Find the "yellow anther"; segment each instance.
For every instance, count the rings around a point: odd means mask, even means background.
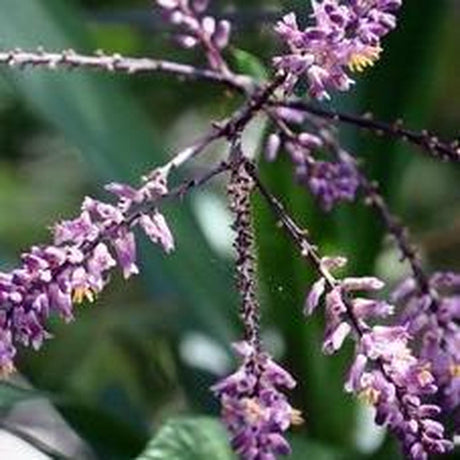
[[[460,378],[460,364],[452,364],[449,369],[450,371],[451,376],[454,378]]]
[[[418,374],[418,379],[421,385],[425,386],[432,383],[434,379],[434,378],[431,372],[430,373],[431,367],[430,363],[427,363],[427,364],[423,366]]]
[[[375,406],[378,402],[380,395],[380,391],[376,390],[375,388],[369,387],[368,388],[360,392],[358,396],[360,400],[369,405],[371,405]]]
[[[381,52],[381,48],[375,47],[369,47],[359,53],[353,53],[350,57],[348,64],[349,69],[353,72],[360,72],[364,71],[368,67],[373,66],[376,60],[378,60]]]
[[[90,288],[84,287],[78,287],[73,290],[73,292],[72,299],[75,304],[79,304],[83,302],[86,298],[90,303],[93,303],[95,299],[95,294]]]
[[[300,425],[304,423],[305,421],[303,417],[302,416],[302,412],[296,409],[292,409],[291,411],[291,415],[290,420],[292,425]]]
[[[1,366],[0,367],[0,379],[5,379],[7,378],[16,370],[13,364],[12,363],[8,363]]]
[[[259,404],[255,398],[246,398],[244,402],[245,404],[246,414],[251,424],[257,424],[261,420],[263,420],[265,416],[265,412],[263,407]]]

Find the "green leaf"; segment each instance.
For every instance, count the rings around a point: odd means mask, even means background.
[[[289,458],[291,460],[302,460],[306,459],[323,460],[344,460],[346,456],[345,454],[327,445],[303,438],[297,435],[289,436],[289,441],[293,452]]]
[[[237,71],[243,74],[249,75],[257,79],[262,80],[266,80],[269,76],[266,68],[260,59],[256,56],[242,49],[234,48],[232,51],[233,57],[235,61],[235,67]]]
[[[11,407],[20,402],[26,401],[31,399],[42,398],[44,394],[35,390],[31,389],[24,388],[7,382],[0,382],[0,410],[7,409]]]
[[[205,459],[222,460],[233,460],[235,457],[230,448],[224,427],[216,420],[208,417],[200,417],[196,418],[182,418],[173,420],[165,424],[159,431],[140,456],[135,460],[201,460]]]

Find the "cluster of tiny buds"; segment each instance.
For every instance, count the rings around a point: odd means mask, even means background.
[[[211,68],[222,71],[226,71],[226,66],[219,52],[228,46],[231,30],[231,23],[227,20],[217,20],[213,17],[209,15],[204,15],[209,5],[209,0],[156,0],[157,5],[161,7],[166,14],[167,18],[173,25],[181,27],[185,32],[175,36],[180,45],[186,48],[192,48],[201,43],[206,53]]]
[[[281,147],[285,149],[294,165],[295,176],[299,183],[308,187],[313,196],[317,199],[324,210],[329,211],[336,204],[343,201],[354,201],[360,183],[360,178],[353,158],[343,150],[332,160],[326,161],[318,159],[315,153],[324,149],[325,145],[324,139],[317,134],[305,131],[295,133],[289,129],[288,124],[302,125],[305,120],[305,113],[292,109],[280,107],[271,113],[283,129],[268,136],[265,152],[268,161],[274,161]]]

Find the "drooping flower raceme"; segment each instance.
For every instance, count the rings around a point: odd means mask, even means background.
[[[273,361],[267,353],[258,350],[247,342],[242,342],[234,345],[235,350],[242,360],[242,364],[238,370],[211,388],[220,400],[222,408],[222,419],[232,436],[232,446],[243,460],[275,459],[277,455],[286,455],[290,453],[290,448],[283,434],[292,424],[302,423],[300,412],[292,408],[282,390],[288,390],[294,388],[296,383],[293,377],[285,370]]]
[[[301,76],[305,76],[308,82],[310,94],[317,99],[329,98],[329,89],[347,91],[354,82],[348,75],[348,71],[360,71],[373,64],[381,52],[380,39],[396,27],[395,13],[402,4],[402,0],[312,0],[312,17],[315,24],[303,30],[299,27],[294,12],[287,15],[276,25],[276,31],[288,46],[291,53],[274,58],[275,66],[287,74],[286,87],[291,90]]]
[[[55,225],[53,245],[35,246],[21,256],[22,264],[10,272],[0,272],[0,374],[6,375],[14,369],[13,361],[18,343],[38,349],[50,335],[46,329],[46,322],[49,316],[55,314],[67,321],[73,320],[73,306],[87,301],[92,303],[108,282],[108,272],[117,265],[121,267],[125,279],[140,272],[136,263],[136,242],[132,227],[139,225],[153,242],[160,244],[167,253],[174,249],[173,237],[164,218],[155,206],[155,202],[168,192],[162,172],[155,171],[138,190],[125,184],[111,183],[105,188],[117,196],[118,202],[113,205],[87,197],[82,204],[81,214],[75,219],[61,222]]]
[[[245,329],[245,340],[232,346],[242,362],[238,370],[215,385],[212,389],[220,401],[222,418],[230,433],[232,446],[242,460],[273,460],[278,455],[290,454],[290,447],[283,435],[291,425],[302,422],[299,412],[292,408],[283,392],[296,387],[296,382],[292,376],[280,366],[263,350],[260,335],[260,314],[256,291],[256,269],[254,253],[254,238],[251,217],[251,193],[254,187],[254,180],[247,172],[244,159],[233,166],[228,189],[231,209],[235,218],[232,228],[237,232],[234,244],[236,255],[237,287],[241,298],[240,315]]]
[[[459,409],[460,401],[460,275],[448,272],[446,273],[436,273],[429,279],[430,287],[437,300],[434,306],[431,295],[423,295],[418,291],[417,286],[413,278],[409,278],[402,282],[392,293],[393,301],[402,306],[403,311],[399,319],[400,324],[405,324],[411,334],[420,338],[420,359],[428,364],[440,389],[440,401],[446,413]],[[460,420],[456,419],[456,431],[460,430]]]
[[[424,402],[425,398],[434,395],[438,390],[430,365],[422,359],[417,359],[409,347],[411,336],[407,326],[400,325],[392,326],[371,325],[372,318],[387,317],[393,314],[393,306],[382,301],[361,297],[357,297],[353,294],[360,291],[375,291],[383,288],[383,282],[374,277],[354,278],[346,278],[340,281],[328,275],[319,279],[313,286],[306,299],[305,312],[308,316],[313,313],[324,295],[326,314],[326,332],[323,344],[323,351],[327,354],[332,354],[341,348],[347,336],[352,335],[356,340],[355,356],[345,387],[345,391],[354,393],[376,408],[376,423],[386,426],[400,439],[405,455],[414,460],[426,460],[429,454],[442,454],[452,449],[452,443],[444,437],[444,426],[434,419],[442,410],[438,405]],[[344,264],[334,262],[334,259],[326,259],[322,262],[325,272],[329,273],[329,266],[336,267]]]

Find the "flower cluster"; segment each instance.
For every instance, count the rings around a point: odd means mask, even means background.
[[[87,197],[82,204],[81,214],[76,219],[60,222],[55,226],[53,244],[45,246],[35,246],[23,254],[21,266],[7,273],[0,272],[0,374],[6,375],[14,369],[13,363],[17,344],[39,348],[50,335],[46,330],[46,322],[49,315],[56,314],[68,321],[73,320],[73,306],[86,301],[92,302],[105,286],[108,280],[108,272],[118,264],[126,279],[139,272],[136,262],[136,243],[132,228],[138,224],[154,243],[159,243],[167,253],[174,249],[173,238],[164,218],[153,204],[168,192],[162,172],[155,171],[139,189],[114,182],[105,188],[117,196],[118,202],[114,205],[106,203]]]
[[[298,134],[286,130],[278,134],[272,134],[268,140],[266,150],[266,158],[271,161],[275,159],[282,144],[294,165],[296,178],[299,183],[308,187],[313,196],[317,198],[320,204],[325,211],[331,210],[335,204],[345,201],[354,201],[360,184],[360,177],[353,157],[343,150],[338,151],[336,157],[331,161],[318,160],[314,153],[325,147],[325,142],[319,135],[304,131]],[[284,123],[300,125],[305,121],[305,115],[295,110],[283,108],[279,108],[273,115]]]
[[[231,30],[231,23],[227,20],[217,20],[213,17],[208,15],[204,15],[209,5],[209,0],[156,0],[157,5],[161,7],[166,14],[169,21],[176,26],[179,26],[184,32],[176,36],[179,44],[186,48],[193,48],[200,44],[202,45],[206,53],[210,67],[213,69],[226,72],[227,68],[225,62],[221,55],[221,51],[228,46]]]
[[[408,278],[397,287],[392,294],[393,300],[404,308],[399,322],[405,325],[412,335],[421,337],[420,358],[431,366],[431,370],[441,391],[440,400],[443,407],[447,412],[458,408],[460,403],[460,329],[459,325],[460,315],[460,275],[449,272],[447,273],[435,273],[430,279],[430,288],[437,300],[433,305],[433,296],[420,293],[413,278]],[[460,426],[456,426],[457,431]]]
[[[310,93],[314,98],[329,98],[328,89],[347,91],[354,82],[347,74],[347,69],[358,72],[373,64],[381,52],[380,40],[396,26],[395,11],[402,5],[402,0],[312,0],[314,25],[301,30],[294,13],[287,14],[276,26],[276,31],[291,50],[289,54],[274,58],[274,65],[289,76],[286,82],[287,89],[291,89],[301,76],[305,75],[308,81]]]
[[[353,296],[354,292],[380,290],[385,283],[374,277],[348,278],[338,281],[331,276],[329,269],[344,265],[343,259],[323,259],[321,263],[324,275],[315,283],[306,300],[305,314],[312,314],[319,304],[321,299],[325,295],[326,323],[326,332],[322,350],[328,355],[340,349],[346,338],[352,333],[356,341],[356,354],[345,385],[345,390],[356,394],[376,408],[376,423],[386,426],[396,434],[401,441],[405,454],[410,458],[416,460],[428,459],[428,454],[441,454],[447,452],[453,447],[451,442],[444,437],[444,426],[433,418],[441,412],[440,406],[424,403],[422,399],[436,393],[438,389],[429,364],[415,357],[408,346],[411,336],[407,327],[402,325],[390,326],[372,325],[369,320],[376,317],[387,317],[393,313],[393,306],[382,301]]]
[[[297,177],[301,183],[307,183],[313,195],[319,199],[320,203],[324,210],[329,211],[336,203],[346,201],[354,201],[359,185],[359,180],[353,163],[350,156],[348,156],[336,162],[322,161],[316,161],[309,166],[297,169]]]
[[[290,453],[290,447],[282,434],[293,424],[298,424],[302,423],[300,412],[292,408],[286,397],[280,390],[294,388],[296,383],[293,377],[285,370],[273,361],[267,353],[258,350],[247,342],[242,342],[234,345],[234,349],[241,358],[243,362],[238,370],[211,388],[220,400],[222,408],[222,418],[232,436],[232,445],[236,452],[245,460],[274,459],[276,455],[286,455]]]

